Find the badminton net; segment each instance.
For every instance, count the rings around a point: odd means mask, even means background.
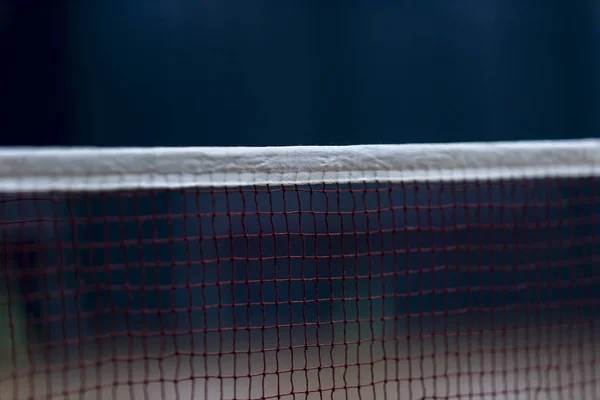
[[[0,151],[0,398],[10,399],[600,399],[598,334],[600,275],[600,141],[574,141],[428,145],[275,148],[23,149]]]

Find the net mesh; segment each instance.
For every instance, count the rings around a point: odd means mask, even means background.
[[[0,287],[0,397],[11,399],[573,399],[600,399],[597,338],[600,277],[600,204],[598,176],[548,178],[306,184],[140,190],[10,193],[0,195],[1,262]]]

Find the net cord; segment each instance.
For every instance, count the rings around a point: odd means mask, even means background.
[[[192,147],[170,148],[21,148],[0,150],[0,192],[91,191],[185,188],[190,187],[317,184],[322,183],[446,181],[467,180],[487,180],[527,178],[600,176],[600,139],[582,140],[435,144],[332,146],[260,147]]]

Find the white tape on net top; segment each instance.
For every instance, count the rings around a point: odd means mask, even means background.
[[[522,178],[600,176],[600,140],[585,140],[440,144],[332,146],[185,148],[32,148],[4,149],[0,151],[0,192],[128,190],[135,189],[262,185],[284,185],[326,183],[429,181],[486,180]]]

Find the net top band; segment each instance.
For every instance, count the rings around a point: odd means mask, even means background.
[[[319,184],[326,183],[447,181],[596,176],[600,175],[600,140],[589,140],[393,145],[262,147],[128,148],[24,148],[0,150],[0,192],[79,191],[93,191],[231,186]]]

